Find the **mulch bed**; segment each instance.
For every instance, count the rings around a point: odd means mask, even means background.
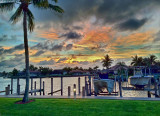
[[[36,101],[32,99],[27,102],[19,101],[18,101],[14,104],[25,104]]]

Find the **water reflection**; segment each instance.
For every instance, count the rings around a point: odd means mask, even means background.
[[[71,88],[71,95],[73,95],[73,85],[76,84],[76,90],[78,94],[78,77],[63,77],[63,95],[66,96],[68,95],[68,86],[72,87]],[[125,97],[148,97],[147,95],[147,91],[139,90],[138,91],[132,90],[122,90],[122,96]],[[42,81],[43,82],[44,80],[45,84],[45,95],[49,95],[47,94],[51,92],[51,78],[43,78]],[[61,89],[61,78],[59,77],[55,77],[53,80],[53,91],[56,91]],[[6,90],[5,89],[5,87],[9,85],[7,84],[11,84],[11,79],[5,79],[1,77],[0,78],[0,91]],[[20,90],[23,91],[25,90],[25,79],[20,79]],[[16,93],[17,89],[17,79],[13,79],[13,93]],[[34,82],[36,81],[37,86],[35,87],[38,89],[40,89],[40,80],[39,78],[37,79],[33,79],[33,89],[34,87]],[[82,92],[82,87],[85,86],[85,79],[84,77],[80,77],[81,90]],[[122,82],[122,87],[132,87],[126,82]],[[62,94],[61,93],[60,91],[58,92],[53,94],[54,96],[58,96]],[[119,91],[119,86],[117,81],[116,86],[116,91]],[[4,95],[6,93],[0,93],[0,95]],[[30,89],[31,87],[31,79],[30,81]],[[91,86],[91,88],[93,91],[93,86]],[[92,85],[93,82],[91,81],[92,82],[91,85]],[[39,93],[36,94],[39,95]]]

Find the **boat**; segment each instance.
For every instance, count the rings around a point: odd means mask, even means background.
[[[146,75],[148,76],[143,75],[142,70],[143,69],[146,67],[142,66],[137,66],[135,67],[134,68],[134,75],[128,78],[128,83],[133,86],[140,88],[144,88],[144,86],[148,85],[151,78],[153,78],[153,76],[151,75]]]
[[[108,79],[108,74],[99,74],[99,79],[93,79],[94,84],[94,88],[95,94],[96,95],[101,92],[105,89],[107,89],[107,90],[110,95],[113,91],[114,85],[114,80],[110,79]]]

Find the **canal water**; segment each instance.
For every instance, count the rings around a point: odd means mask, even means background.
[[[76,88],[77,94],[78,92],[78,77],[63,77],[63,96],[67,96],[68,94],[68,86],[72,87],[71,88],[71,95],[73,95],[73,86],[75,83],[77,87]],[[148,97],[147,92],[148,91],[138,90],[139,91],[131,90],[122,90],[122,96],[125,97]],[[11,86],[11,79],[7,79],[7,78],[0,77],[0,91],[6,90],[5,89],[5,88],[9,83]],[[49,95],[47,94],[51,92],[51,78],[42,78],[42,83],[44,80],[45,84],[45,95]],[[53,80],[53,91],[56,91],[61,89],[61,78],[59,77],[54,77]],[[20,79],[19,84],[20,82],[20,91],[24,91],[25,89],[25,79]],[[13,93],[16,93],[17,89],[17,79],[13,79]],[[40,87],[40,80],[38,77],[37,79],[33,79],[33,89],[35,80],[37,84],[36,85],[36,89],[39,89]],[[81,90],[82,92],[82,87],[85,86],[85,77],[80,77],[80,82]],[[126,82],[122,82],[122,87],[132,87]],[[59,92],[53,94],[53,96],[60,96],[61,94],[60,90]],[[119,86],[117,82],[116,85],[116,91],[119,91]],[[92,84],[91,89],[93,90],[94,88],[92,83],[92,79],[91,81],[91,86]],[[6,93],[0,93],[0,95],[4,95]],[[31,87],[31,80],[30,82],[30,89]],[[38,95],[39,95],[38,91],[37,94]],[[115,91],[115,88],[114,89]]]

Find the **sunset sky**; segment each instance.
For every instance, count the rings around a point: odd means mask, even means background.
[[[30,55],[30,63],[39,66],[50,67],[54,69],[59,69],[68,66],[74,67],[76,66],[85,68],[97,66],[102,67],[101,61],[103,57],[108,53],[114,61],[113,66],[116,62],[123,61],[130,65],[131,60],[131,56],[137,55],[139,56],[146,57],[151,54],[155,54],[160,59],[160,0],[60,0],[57,4],[63,8],[65,12],[64,14],[59,14],[52,11],[48,10],[39,9],[35,8],[31,5],[29,7],[34,15],[35,19],[35,28],[33,32],[28,34],[29,45]],[[22,20],[13,26],[9,20],[10,18],[15,11],[17,7],[16,5],[15,8],[12,12],[5,12],[1,13],[0,18],[0,71],[10,71],[14,68],[22,70],[25,65],[24,61],[23,34]]]

